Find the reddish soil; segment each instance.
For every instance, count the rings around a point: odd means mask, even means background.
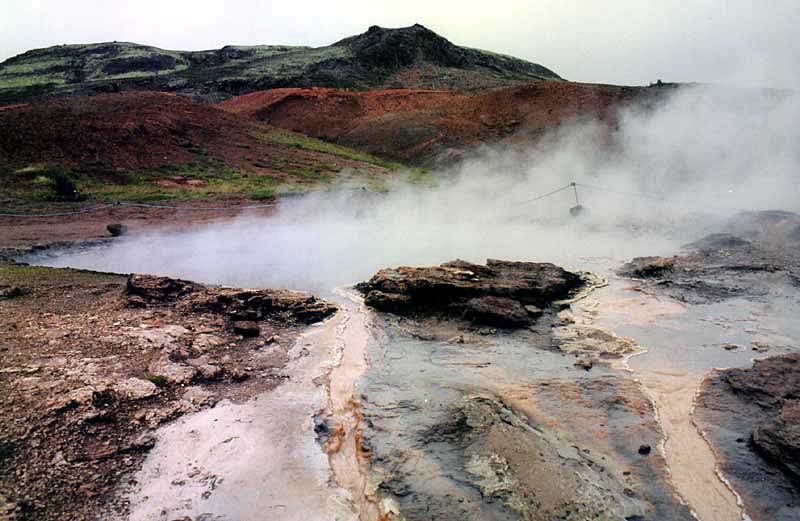
[[[366,165],[339,157],[303,149],[265,139],[274,129],[255,121],[242,118],[211,106],[198,103],[177,95],[152,92],[127,92],[64,99],[5,107],[0,112],[0,171],[13,170],[33,164],[46,164],[99,171],[120,170],[127,171],[150,167],[196,163],[232,166],[255,172],[278,175],[282,173],[277,164],[296,163],[318,164],[322,162],[341,168]]]
[[[65,99],[43,103],[18,106],[0,112],[0,162],[17,166],[24,166],[31,163],[46,163],[53,159],[62,164],[75,166],[95,163],[107,167],[130,170],[150,166],[196,162],[200,146],[220,158],[234,162],[242,157],[242,150],[237,145],[255,146],[258,142],[251,136],[254,127],[211,107],[198,104],[176,95],[146,92],[134,93],[105,94],[90,97]]]
[[[625,87],[546,81],[518,87],[505,88],[479,94],[470,94],[430,90],[388,90],[364,92],[351,92],[332,89],[278,89],[253,93],[225,101],[216,106],[232,113],[241,114],[276,126],[335,142],[382,156],[418,164],[443,162],[461,155],[471,146],[503,142],[531,144],[558,127],[577,120],[595,120],[611,129],[615,126],[617,109],[638,102],[651,102],[672,89],[653,87]]]
[[[186,211],[171,209],[140,208],[127,206],[116,206],[94,212],[66,217],[22,218],[0,218],[0,258],[5,256],[12,257],[32,250],[76,243],[106,240],[112,238],[105,226],[114,223],[123,224],[132,233],[164,228],[176,231],[190,229],[212,222],[219,222],[229,219],[234,219],[243,215],[266,216],[271,215],[275,209],[268,207],[264,208],[235,210],[238,205],[245,206],[252,204],[248,201],[225,200],[223,205],[231,211],[206,210]],[[42,209],[47,212],[69,211],[76,209],[72,203],[66,203],[60,206],[47,206]],[[219,203],[214,200],[192,202],[193,207],[217,207]]]

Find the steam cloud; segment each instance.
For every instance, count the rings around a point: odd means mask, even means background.
[[[120,272],[154,273],[243,287],[287,287],[325,294],[334,287],[365,279],[384,266],[427,265],[457,258],[482,262],[488,257],[555,262],[574,268],[590,268],[596,263],[614,264],[636,255],[667,254],[739,210],[778,209],[797,211],[800,156],[800,105],[794,93],[683,86],[654,110],[628,110],[620,114],[620,124],[610,137],[607,129],[592,123],[575,124],[557,129],[537,146],[523,151],[509,147],[488,149],[456,169],[431,175],[438,187],[398,185],[387,195],[352,192],[318,193],[281,205],[271,218],[247,216],[185,232],[164,231],[123,238],[110,246],[65,255],[45,261],[47,265],[70,266]],[[570,189],[532,203],[528,200],[574,181],[606,190],[578,188],[586,213],[576,219],[567,210],[576,203]]]

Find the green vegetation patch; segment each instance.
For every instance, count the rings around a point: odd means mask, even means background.
[[[269,176],[250,173],[234,168],[223,166],[209,166],[198,164],[185,165],[169,165],[125,173],[120,183],[109,183],[105,180],[96,178],[85,182],[86,191],[99,200],[111,202],[133,201],[138,202],[149,202],[173,200],[189,201],[215,198],[240,197],[255,198],[262,201],[274,193],[280,182]]]
[[[309,151],[317,152],[331,155],[345,159],[372,164],[378,166],[391,170],[397,170],[403,167],[399,164],[383,160],[377,157],[324,141],[293,133],[276,131],[268,134],[262,134],[258,137],[268,142],[286,145]]]
[[[53,283],[77,281],[81,280],[92,281],[116,282],[124,281],[124,277],[117,275],[105,273],[65,268],[55,268],[24,265],[9,261],[0,260],[0,285],[11,285],[20,286],[24,289],[37,286],[43,283]],[[28,291],[23,291],[23,296],[27,295]]]
[[[188,201],[232,197],[255,197],[258,201],[273,196],[281,182],[272,176],[245,172],[239,169],[223,166],[194,164],[165,166],[126,172],[95,170],[97,171],[78,171],[34,164],[5,175],[0,175],[0,190],[14,206],[29,206],[49,202],[82,200],[107,203],[124,202]]]
[[[147,375],[147,379],[155,385],[160,388],[164,388],[168,385],[168,380],[165,376],[159,375]]]

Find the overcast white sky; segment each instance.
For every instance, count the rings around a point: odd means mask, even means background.
[[[398,27],[421,23],[457,44],[514,55],[545,65],[569,80],[622,84],[645,84],[656,80],[728,83],[796,88],[800,83],[800,0],[617,0],[613,1],[531,0],[414,0],[392,1],[366,0],[141,0],[0,0],[0,61],[29,49],[64,43],[83,43],[103,41],[132,41],[170,49],[191,50],[217,48],[227,44],[288,44],[321,46],[366,30],[368,26]]]

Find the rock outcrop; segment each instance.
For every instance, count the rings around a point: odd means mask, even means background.
[[[126,288],[129,306],[137,307],[139,306],[144,307],[149,304],[173,302],[178,299],[200,289],[199,285],[192,282],[164,277],[149,275],[141,275],[135,274],[128,277]]]
[[[704,384],[698,397],[695,415],[699,426],[704,430],[720,459],[722,470],[742,497],[748,513],[753,520],[781,520],[797,519],[800,514],[800,458],[800,354],[792,354],[755,361],[752,367],[721,370],[712,375]]]
[[[265,289],[249,290],[229,288],[210,288],[184,280],[147,275],[132,275],[127,281],[128,305],[138,306],[158,305],[168,303],[174,303],[181,308],[190,311],[219,313],[228,317],[233,321],[256,321],[268,318],[279,318],[305,324],[317,322],[333,314],[337,310],[334,305],[301,291]]]
[[[719,376],[739,398],[747,398],[761,409],[762,416],[756,424],[751,435],[754,446],[763,454],[792,474],[796,479],[800,479],[800,355],[786,355],[755,361],[752,368],[725,370]]]
[[[761,452],[774,461],[779,463],[797,479],[800,479],[800,399],[784,400],[779,413],[756,428],[753,433],[752,438],[754,444]],[[800,389],[795,389],[796,393]]]
[[[456,260],[432,267],[401,267],[381,270],[367,282],[361,283],[357,287],[365,296],[366,304],[379,310],[404,315],[445,315],[462,318],[477,323],[501,327],[525,327],[543,312],[540,308],[550,306],[553,301],[567,297],[583,284],[579,276],[552,264],[488,259],[486,265],[479,265],[460,260]]]
[[[647,284],[679,300],[692,304],[716,302],[735,297],[757,297],[766,294],[777,274],[784,274],[789,282],[796,285],[800,284],[800,250],[792,238],[800,224],[800,215],[773,211],[744,213],[736,216],[724,227],[725,233],[713,233],[682,247],[685,253],[670,258],[654,257],[638,257],[623,265],[618,273],[623,276],[646,280]]]

